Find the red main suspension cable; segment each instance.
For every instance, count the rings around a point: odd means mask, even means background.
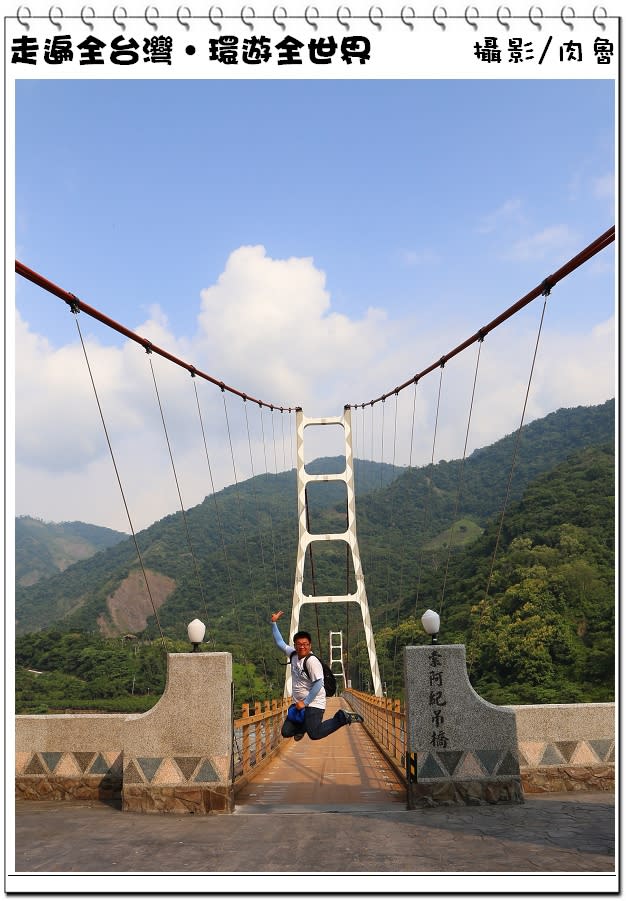
[[[193,376],[198,376],[214,384],[223,391],[227,391],[240,397],[245,401],[250,401],[264,407],[277,411],[290,413],[300,408],[282,406],[269,403],[242,392],[203,372],[192,365],[178,358],[127,328],[79,299],[74,295],[55,284],[17,260],[15,260],[15,272],[47,291],[55,295],[66,302],[74,312],[80,310],[128,338],[143,346],[146,351],[156,353],[188,371]]]
[[[615,240],[615,226],[612,226],[571,259],[518,301],[468,339],[425,369],[394,389],[368,402],[353,405],[347,404],[345,409],[369,406],[382,401],[394,394],[398,393],[410,385],[418,382],[421,378],[440,367],[477,341],[482,341],[485,336],[541,295],[547,295],[557,283]]]
[[[485,336],[541,295],[547,295],[557,283],[615,240],[615,226],[612,226],[566,263],[514,304],[469,338],[425,369],[402,384],[375,399],[359,404],[346,404],[345,409],[372,406],[399,392],[412,384],[416,384],[421,378],[440,367],[477,341],[482,341]],[[255,398],[228,385],[169,353],[102,313],[16,260],[15,269],[18,274],[65,301],[73,311],[79,310],[94,318],[144,347],[146,351],[156,353],[187,370],[193,376],[198,376],[231,393],[271,410],[290,413],[301,408],[276,405]]]

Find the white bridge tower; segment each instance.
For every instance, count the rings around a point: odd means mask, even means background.
[[[293,636],[298,631],[301,606],[306,603],[339,603],[354,602],[360,605],[375,696],[383,694],[370,617],[360,556],[357,542],[351,420],[350,408],[346,408],[342,416],[316,419],[305,417],[300,409],[296,413],[297,447],[297,483],[299,534],[291,622],[289,635]],[[303,595],[305,557],[310,544],[324,541],[342,541],[347,544],[351,552],[357,591],[353,594],[335,595]],[[345,532],[330,534],[311,534],[307,527],[306,488],[309,482],[334,482],[344,482],[347,490],[347,528]],[[342,473],[324,474],[310,474],[306,472],[304,450],[304,429],[312,425],[338,425],[343,427],[345,442],[345,469]],[[288,666],[286,675],[285,695],[291,695],[291,670]]]

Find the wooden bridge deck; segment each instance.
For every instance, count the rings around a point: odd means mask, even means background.
[[[344,809],[348,807],[395,808],[406,805],[406,789],[394,771],[361,724],[354,723],[319,741],[312,741],[306,736],[298,742],[292,739],[284,740],[284,750],[252,777],[250,782],[237,793],[236,806],[247,813],[285,810],[306,807],[324,811]],[[341,698],[328,699],[325,719],[332,716],[339,707],[350,709]]]

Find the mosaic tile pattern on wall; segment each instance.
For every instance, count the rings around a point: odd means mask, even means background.
[[[515,754],[507,750],[486,749],[467,751],[419,751],[410,755],[410,780],[448,780],[452,775],[456,780],[506,777],[519,776],[519,763]]]
[[[615,762],[615,743],[613,739],[596,739],[592,740],[545,742],[538,741],[532,742],[520,742],[519,753],[520,766],[529,768],[551,766],[561,766],[566,765],[572,767],[579,766],[586,767]]]
[[[123,777],[124,785],[178,785],[183,784],[192,785],[216,783],[221,781],[211,758],[196,756],[175,756],[173,757],[138,757],[129,759],[125,764]]]
[[[67,778],[80,778],[86,776],[99,776],[110,779],[121,779],[123,754],[121,750],[96,751],[98,750],[72,752],[64,751],[16,752],[16,775],[23,776],[53,776]]]

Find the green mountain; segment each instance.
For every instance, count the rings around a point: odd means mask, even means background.
[[[394,599],[388,622],[375,627],[378,661],[390,696],[402,694],[402,647],[426,641],[418,616],[431,598],[442,619],[440,641],[466,643],[470,678],[478,693],[494,703],[559,703],[612,700],[614,696],[614,455],[612,445],[586,448],[530,484],[521,501],[513,504],[504,522],[497,516],[476,541],[455,548],[447,567],[424,574],[419,587],[423,603],[418,604],[412,584],[405,594]],[[16,702],[18,712],[44,713],[67,709],[138,711],[151,707],[165,687],[165,658],[160,640],[104,639],[94,634],[54,629],[19,636],[16,643]],[[281,693],[284,672],[275,653],[267,652],[267,625],[263,623],[259,640],[250,645],[237,636],[225,645],[235,653],[234,676],[237,704]],[[348,620],[343,631],[347,673],[357,688],[370,688],[365,642]],[[321,611],[319,628],[338,627],[331,619],[335,607]],[[168,651],[187,650],[188,643],[167,638],[165,644]]]
[[[463,460],[404,470],[360,460],[355,464],[359,542],[382,677],[393,694],[402,690],[401,648],[425,640],[418,618],[427,606],[442,611],[442,640],[466,643],[476,679],[489,700],[546,696],[549,678],[560,701],[611,693],[610,667],[612,648],[614,509],[613,465],[614,401],[595,407],[560,410],[523,428],[511,478],[511,466],[517,435],[511,435]],[[186,623],[198,615],[207,625],[208,648],[231,651],[237,664],[249,668],[275,696],[285,676],[280,657],[269,636],[268,611],[276,609],[290,610],[297,538],[294,471],[275,475],[265,474],[211,496],[185,514],[170,515],[137,535],[149,591],[132,541],[127,540],[28,588],[18,588],[16,602],[18,635],[57,623],[63,630],[106,637],[131,632],[147,639],[186,640]],[[304,606],[300,624],[311,631],[324,654],[329,629],[342,629],[352,683],[367,686],[368,670],[360,613],[355,604]],[[306,563],[304,593],[343,593],[354,590],[354,577],[346,563],[345,549],[332,543]],[[311,531],[323,533],[345,529],[345,499],[340,495],[311,507]],[[335,471],[338,465],[318,460],[317,465]],[[499,528],[507,489],[509,497],[506,515]],[[493,657],[490,635],[501,656]],[[519,669],[509,668],[516,651]]]
[[[161,628],[173,637],[185,637],[185,622],[197,615],[230,630],[249,631],[257,611],[278,604],[284,609],[290,607],[297,540],[295,471],[263,474],[210,496],[191,510],[169,515],[136,535],[147,579],[143,578],[134,541],[129,538],[30,587],[18,587],[16,594],[16,628],[19,633],[65,621],[67,625],[107,635],[128,631],[141,632],[149,625],[152,634],[159,634],[153,609],[157,610]],[[454,520],[467,520],[471,528],[456,535],[470,537],[503,507],[516,437],[510,435],[465,459],[405,470],[366,461],[355,461],[358,531],[370,605],[381,608],[388,590],[388,570],[400,572],[400,559],[408,542],[414,548],[443,536]],[[532,479],[562,462],[569,454],[592,443],[614,440],[614,401],[601,406],[558,411],[523,428],[510,490],[510,501],[519,498]],[[334,559],[338,548],[329,547],[329,562],[317,551],[313,575],[307,566],[305,590],[315,577],[317,593],[344,593],[347,584],[343,575],[338,586],[324,579],[341,571]],[[311,509],[311,531],[323,533],[345,529],[345,501]],[[309,463],[310,472],[330,471],[341,460]],[[441,553],[427,552],[427,559],[436,567]],[[139,612],[127,622],[134,605]]]
[[[189,620],[189,610],[200,617],[219,614],[223,605],[249,594],[248,580],[259,578],[266,584],[270,578],[269,567],[273,569],[273,590],[279,584],[283,606],[291,596],[297,537],[296,484],[295,469],[281,474],[265,474],[226,488],[186,512],[169,515],[137,534],[137,548],[130,537],[99,553],[29,587],[17,584],[16,593],[16,631],[22,633],[46,627],[57,622],[106,635],[144,631],[151,616],[155,628],[154,607],[165,626]],[[358,461],[354,466],[363,490],[388,484],[400,470],[395,466]],[[312,473],[334,472],[346,467],[344,457],[312,461],[306,468]],[[341,496],[335,484],[328,482],[324,503],[334,502]],[[321,511],[320,497],[311,497],[311,511]],[[144,579],[138,559],[138,547],[148,578]],[[159,610],[164,601],[177,612]],[[180,636],[186,634],[183,627],[167,634]]]
[[[614,448],[612,444],[584,448],[528,485],[520,501],[512,503],[505,516],[492,518],[481,535],[465,547],[455,546],[411,569],[410,561],[403,560],[411,589],[390,601],[377,630],[376,643],[380,667],[397,689],[401,683],[397,654],[402,645],[424,642],[419,617],[428,606],[439,611],[442,620],[440,642],[466,644],[471,682],[481,695],[494,703],[559,703],[613,700],[615,649],[614,641],[615,573],[614,507],[615,493]],[[365,648],[355,649],[361,668],[365,667]]]
[[[15,518],[15,553],[16,583],[21,586],[29,586],[43,578],[64,571],[69,566],[117,543],[127,538],[127,534],[106,528],[79,522],[50,523],[30,516],[21,516]]]

